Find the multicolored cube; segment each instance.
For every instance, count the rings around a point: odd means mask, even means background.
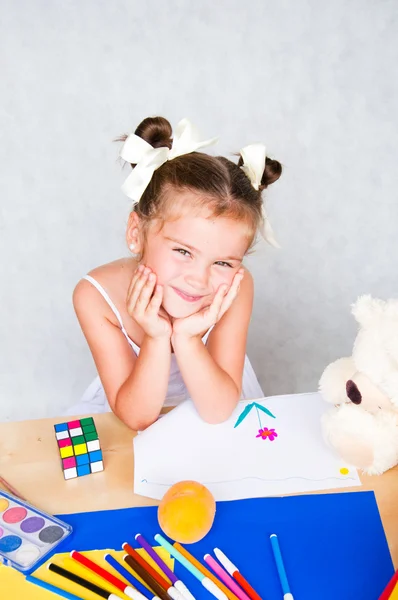
[[[104,470],[102,452],[100,448],[100,444],[98,434],[92,417],[77,420],[55,425],[54,428],[57,441],[62,462],[63,475],[66,480],[86,475]]]

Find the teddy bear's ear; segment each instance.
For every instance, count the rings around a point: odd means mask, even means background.
[[[370,324],[374,318],[379,316],[383,313],[386,303],[382,300],[373,298],[369,295],[363,295],[358,298],[356,302],[352,306],[352,313],[356,320],[360,326],[364,327]]]

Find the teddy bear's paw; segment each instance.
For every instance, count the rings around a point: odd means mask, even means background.
[[[381,469],[377,467],[373,462],[372,465],[368,467],[365,467],[361,468],[362,472],[367,475],[378,475],[382,474],[385,470],[389,470],[383,468]],[[390,468],[392,467],[387,467]]]
[[[395,466],[398,462],[398,431],[397,414],[385,411],[381,411],[375,418],[375,428],[373,441],[374,453],[374,459],[372,464],[364,472],[370,475],[380,474]]]
[[[322,416],[322,428],[324,437],[327,443],[334,448],[344,460],[368,474],[379,474],[389,469],[398,463],[398,437],[397,414],[385,411],[381,411],[375,416],[354,405],[344,405]]]
[[[338,448],[340,456],[342,457],[344,461],[364,471],[371,469],[374,462],[374,452],[370,443],[358,438],[342,438],[338,442]]]
[[[352,405],[344,405],[323,415],[321,422],[323,435],[326,442],[331,447],[348,463],[360,469],[370,468],[374,461],[374,450],[372,436],[374,429],[374,416],[364,411],[359,407]]]

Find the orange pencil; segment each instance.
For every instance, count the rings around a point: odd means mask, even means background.
[[[194,557],[182,546],[177,542],[173,544],[176,549],[203,574],[210,579],[219,587],[230,600],[239,600],[235,594],[228,588],[216,577]]]

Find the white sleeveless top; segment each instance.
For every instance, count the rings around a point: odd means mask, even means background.
[[[87,389],[83,395],[80,402],[67,410],[66,415],[89,414],[107,412],[111,410],[107,399],[99,376],[97,376]],[[179,369],[175,354],[172,353],[168,388],[164,404],[164,406],[175,406],[190,397]],[[242,399],[252,399],[264,397],[264,395],[249,360],[246,355],[242,384]],[[133,352],[138,356],[140,351],[139,347],[128,335],[123,324],[120,313],[107,293],[104,289],[93,277],[86,275],[84,278],[92,284],[99,292],[103,297],[115,315],[120,325],[120,328]],[[205,344],[211,329],[201,338]]]

